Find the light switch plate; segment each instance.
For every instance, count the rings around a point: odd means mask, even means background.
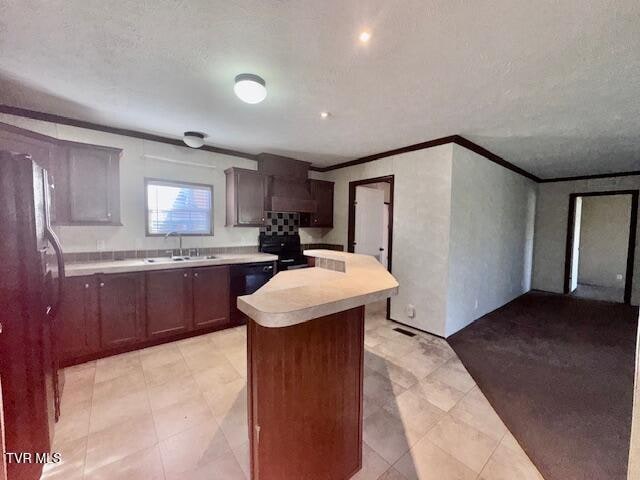
[[[415,306],[411,304],[410,304],[406,306],[406,316],[409,318],[414,318],[415,316]]]

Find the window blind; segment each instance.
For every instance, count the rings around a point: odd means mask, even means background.
[[[146,187],[147,207],[147,232],[152,235],[159,235],[174,232],[181,234],[206,235],[212,235],[212,187],[204,185],[195,185],[164,181],[147,181]]]

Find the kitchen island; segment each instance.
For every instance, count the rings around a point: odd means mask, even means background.
[[[296,479],[315,480],[347,480],[362,468],[362,416],[364,333],[364,305],[397,295],[398,282],[374,257],[324,250],[308,250],[303,254],[314,259],[315,268],[280,272],[254,294],[238,298],[238,308],[251,318],[248,324],[248,401],[251,457],[251,479],[256,480]]]

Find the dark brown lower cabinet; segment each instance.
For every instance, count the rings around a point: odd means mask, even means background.
[[[148,338],[162,337],[186,332],[190,328],[192,312],[193,312],[191,297],[193,274],[185,269],[167,270],[146,272],[146,333]]]
[[[65,300],[62,302],[58,316],[60,327],[57,332],[56,343],[59,354],[61,360],[80,357],[97,352],[100,346],[98,315],[97,292],[96,288],[97,282],[94,276],[87,277],[68,277],[65,283]]]
[[[68,366],[96,358],[171,340],[231,326],[230,317],[230,268],[226,265],[141,272],[71,277],[67,278],[65,297],[58,316],[59,322],[57,345],[61,366]]]
[[[102,349],[109,349],[135,343],[143,339],[144,276],[139,273],[125,273],[119,274],[99,275],[98,280],[98,296],[100,327],[100,344]]]
[[[213,267],[205,267],[193,269],[193,328],[198,329],[217,326],[220,327],[230,325],[230,268],[227,266],[217,266]]]

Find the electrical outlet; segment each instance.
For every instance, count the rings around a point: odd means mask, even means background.
[[[621,274],[617,274],[616,277],[617,280],[620,281],[623,279],[623,275]]]
[[[474,310],[477,310],[479,306],[479,302],[477,298],[475,300],[474,306]]]
[[[406,306],[406,316],[409,318],[414,318],[415,316],[415,306],[411,304],[410,304]]]

